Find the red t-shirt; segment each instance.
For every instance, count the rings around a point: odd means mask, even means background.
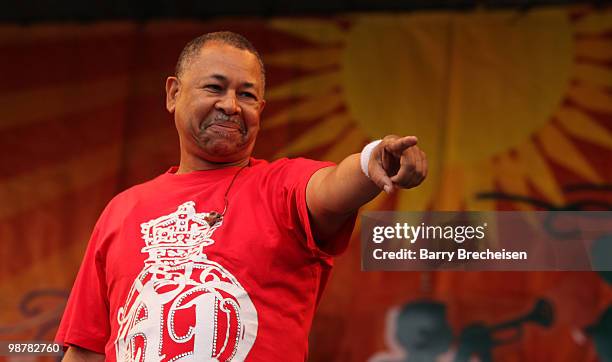
[[[223,212],[224,196],[239,168],[235,167],[176,175],[176,168],[146,183],[134,187],[116,196],[105,209],[95,227],[55,340],[66,345],[74,345],[106,355],[106,360],[187,361],[303,361],[307,353],[307,339],[315,308],[332,265],[332,257],[317,248],[311,232],[305,196],[307,182],[314,172],[332,164],[302,159],[284,159],[271,163],[251,158],[249,167],[242,169],[229,189],[227,210],[222,220],[216,223],[211,220],[211,211]],[[347,245],[354,222],[352,217],[338,236],[340,245]]]

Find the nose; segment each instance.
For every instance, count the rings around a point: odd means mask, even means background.
[[[215,108],[224,112],[225,114],[230,115],[238,114],[242,111],[238,104],[235,92],[228,91],[215,103]]]

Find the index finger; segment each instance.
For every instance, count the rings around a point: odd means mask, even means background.
[[[385,145],[385,150],[399,157],[403,152],[406,149],[417,144],[418,140],[416,136],[408,136],[399,138],[392,141]]]

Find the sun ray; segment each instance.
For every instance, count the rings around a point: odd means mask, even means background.
[[[424,182],[415,189],[397,191],[399,192],[398,197],[399,197],[397,209],[403,211],[422,211],[426,210],[430,202],[435,184],[429,176]]]
[[[564,202],[565,199],[556,179],[552,171],[539,151],[531,141],[527,141],[517,149],[518,157],[524,170],[528,170],[526,176],[532,185],[549,200],[556,204],[560,204]]]
[[[50,41],[56,42],[66,39],[75,40],[98,41],[94,38],[100,37],[107,40],[109,36],[124,36],[135,30],[137,26],[134,24],[126,22],[107,22],[102,25],[94,26],[83,24],[41,24],[34,26],[25,27],[21,25],[0,25],[0,45],[6,45],[15,44],[26,45],[32,43],[38,46],[41,42]]]
[[[339,137],[341,131],[352,123],[351,117],[345,113],[334,115],[329,117],[309,130],[299,138],[277,153],[274,158],[277,158],[306,152],[316,146],[332,142]]]
[[[343,49],[337,48],[326,48],[324,49],[315,49],[293,50],[271,54],[266,56],[265,61],[267,65],[280,66],[310,70],[316,70],[332,66],[339,66]]]
[[[312,19],[307,19],[301,20],[284,18],[286,19],[272,19],[269,23],[272,28],[300,37],[309,41],[324,45],[325,44],[334,44],[345,43],[347,36],[346,32],[342,30],[339,26],[331,22]]]
[[[575,23],[574,26],[577,33],[585,33],[589,34],[596,33],[600,33],[612,30],[612,12],[606,12],[604,13],[596,13],[586,16]]]
[[[262,122],[262,126],[266,129],[274,128],[281,125],[292,124],[312,120],[328,114],[338,108],[345,102],[338,92],[330,92],[320,96],[314,97],[310,97],[300,102],[285,108],[274,115],[266,118]]]
[[[612,113],[612,96],[597,88],[581,85],[574,85],[569,87],[568,91],[568,95],[572,100],[588,109],[608,113]]]
[[[593,120],[578,109],[567,107],[563,107],[556,111],[556,117],[567,132],[576,137],[587,141],[591,143],[597,144],[605,147],[612,148],[612,134],[610,131]]]
[[[575,43],[575,53],[577,56],[595,60],[608,60],[612,59],[612,42],[608,41],[610,40],[600,39],[581,39]]]
[[[434,196],[434,210],[439,211],[457,211],[462,209],[464,199],[465,171],[462,165],[456,164],[454,165],[447,165],[443,170],[443,172],[440,178],[440,186],[438,194]]]
[[[34,171],[0,181],[0,200],[4,200],[0,205],[0,219],[11,216],[62,196],[68,193],[83,189],[116,172],[120,161],[122,148],[135,149],[144,149],[158,144],[158,140],[168,138],[168,130],[164,129],[159,131],[151,132],[130,140],[127,145],[115,144],[106,147],[102,147],[92,152],[80,155],[64,162],[39,168]],[[37,185],[36,192],[32,191],[31,185]],[[68,188],[66,182],[70,183]]]
[[[527,196],[529,195],[529,189],[526,180],[526,173],[522,163],[517,159],[513,158],[508,154],[504,154],[499,156],[493,166],[495,170],[496,180],[503,192],[514,195]],[[534,208],[530,205],[525,203],[516,203],[516,207],[522,210],[531,210]]]
[[[158,94],[157,77],[140,74],[137,78],[125,76],[116,77],[99,81],[73,83],[39,88],[0,94],[0,107],[3,111],[3,118],[0,124],[0,129],[31,123],[47,119],[53,119],[94,109],[120,100],[126,97],[128,93],[137,95],[147,95]],[[133,83],[139,85],[135,90],[129,85]],[[75,99],[80,100],[75,103]],[[36,107],[31,106],[36,103]]]
[[[368,139],[366,135],[357,127],[353,127],[347,134],[342,135],[335,145],[324,155],[323,159],[338,163],[350,154],[360,151],[361,147],[364,145],[364,141]]]
[[[608,87],[612,87],[612,69],[594,65],[588,64],[576,64],[574,67],[574,77],[578,80],[594,85]]]
[[[87,186],[102,178],[115,172],[121,155],[121,147],[118,143],[113,145],[59,164],[43,168],[0,182],[0,197],[3,201],[0,205],[0,219],[25,211],[73,191]],[[31,185],[37,185],[36,190],[32,190]],[[65,185],[68,179],[71,185]],[[109,160],[118,160],[113,163]]]
[[[474,211],[478,211],[491,210],[495,209],[495,202],[492,200],[487,200],[476,198],[477,194],[483,191],[489,191],[494,189],[493,169],[490,163],[482,161],[467,167],[471,170],[465,173],[464,191],[465,205],[467,210]]]
[[[545,152],[552,160],[586,178],[592,182],[600,183],[602,181],[600,176],[582,156],[580,152],[567,138],[558,128],[551,124],[547,124],[539,133],[539,139]]]
[[[266,97],[268,101],[286,99],[294,97],[303,97],[310,96],[313,94],[319,94],[322,92],[326,92],[339,87],[342,83],[341,74],[337,71],[316,75],[308,76],[298,79],[293,80],[284,84],[276,86],[266,92]]]

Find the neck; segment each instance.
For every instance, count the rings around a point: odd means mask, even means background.
[[[194,171],[199,171],[219,169],[230,167],[243,167],[248,165],[249,161],[249,157],[233,162],[214,162],[200,158],[194,157],[186,157],[182,155],[179,167],[175,174],[181,174],[188,173]]]

